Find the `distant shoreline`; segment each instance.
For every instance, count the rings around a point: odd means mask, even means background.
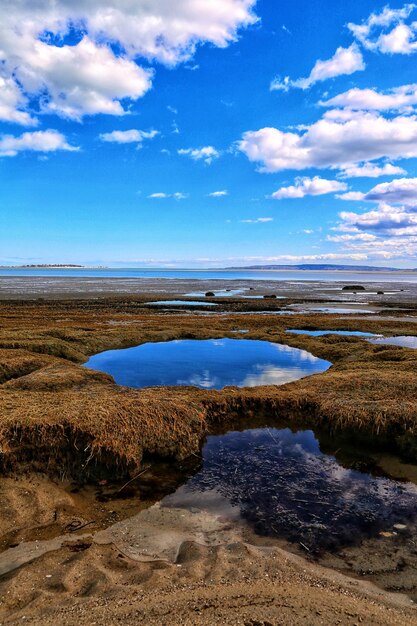
[[[77,265],[73,265],[24,265],[8,266],[0,265],[0,270],[15,270],[19,269],[24,270],[42,270],[42,269],[46,270],[57,269],[62,270],[66,269],[71,270],[94,269],[97,270],[104,269],[102,270],[116,269],[105,266],[93,266]]]

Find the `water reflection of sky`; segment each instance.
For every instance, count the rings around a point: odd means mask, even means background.
[[[128,349],[108,351],[91,357],[84,366],[111,374],[118,384],[135,387],[142,387],[164,385],[190,385],[207,389],[215,388],[220,389],[227,385],[242,386],[279,385],[328,369],[330,363],[314,356],[307,351],[265,341],[226,339],[210,340],[177,340],[169,342],[149,343]]]
[[[217,306],[215,303],[202,301],[197,301],[175,300],[163,300],[159,301],[156,301],[144,303],[147,305],[170,306],[209,306],[214,307],[212,306]]]
[[[293,432],[289,429],[274,429],[266,428],[209,437],[203,451],[203,468],[174,494],[163,499],[163,505],[207,510],[213,513],[246,520],[259,534],[286,538],[293,542],[301,542],[311,550],[332,549],[357,542],[397,523],[417,517],[417,486],[400,483],[342,467],[334,457],[322,453],[317,439],[312,431]]]
[[[230,297],[243,294],[246,291],[248,291],[248,288],[243,288],[239,289],[216,290],[212,291],[215,297]],[[198,292],[194,292],[183,294],[187,297],[196,297],[198,298],[205,297],[207,292],[202,292],[196,291]]]
[[[397,336],[395,337],[391,337],[371,339],[369,340],[371,343],[383,345],[390,345],[395,346],[406,347],[414,349],[417,349],[417,336]]]
[[[374,333],[365,332],[357,331],[329,330],[295,330],[291,329],[286,331],[287,333],[300,334],[305,334],[311,336],[323,336],[327,335],[332,334],[343,336],[371,337],[376,337],[381,336]]]

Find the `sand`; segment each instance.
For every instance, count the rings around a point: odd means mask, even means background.
[[[185,625],[238,624],[254,626],[310,624],[375,625],[417,625],[417,615],[412,602],[402,594],[389,594],[362,580],[355,580],[307,561],[269,542],[253,537],[247,528],[231,525],[228,521],[200,511],[192,512],[156,506],[100,531],[22,544],[3,553],[0,568],[8,559],[9,571],[0,578],[0,624],[104,626],[118,624]],[[25,549],[28,563],[23,567]],[[13,561],[13,553],[20,557]]]

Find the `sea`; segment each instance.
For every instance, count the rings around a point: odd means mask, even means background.
[[[0,268],[0,276],[7,277],[61,277],[84,278],[135,278],[154,279],[225,280],[312,281],[340,281],[352,283],[357,282],[400,282],[417,283],[417,272],[398,271],[390,272],[381,271],[367,272],[337,270],[333,271],[311,270],[256,270],[238,269],[234,270],[222,269],[190,269],[142,268]]]

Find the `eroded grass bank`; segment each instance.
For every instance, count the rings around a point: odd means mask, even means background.
[[[326,315],[221,315],[165,314],[144,309],[137,300],[131,298],[94,301],[3,303],[0,308],[0,471],[5,472],[28,469],[81,478],[135,475],[145,455],[167,456],[180,459],[197,452],[205,435],[220,424],[234,423],[244,416],[253,415],[282,418],[344,432],[347,436],[373,440],[407,456],[411,460],[417,461],[417,351],[393,346],[376,346],[356,337],[334,336],[313,337],[285,334],[287,328],[357,330],[390,334],[416,334],[416,324],[409,322],[378,321]],[[138,390],[116,386],[109,376],[80,367],[91,354],[109,349],[128,347],[146,342],[186,338],[203,339],[221,337],[240,338],[234,331],[243,328],[250,331],[241,337],[284,343],[310,352],[333,363],[329,371],[281,387],[227,388],[221,391],[208,391],[191,388],[158,388]]]

